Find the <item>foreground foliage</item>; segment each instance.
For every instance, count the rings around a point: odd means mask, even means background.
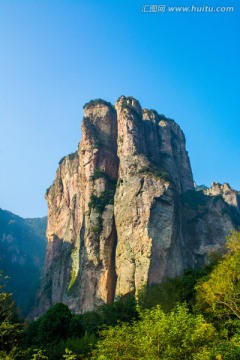
[[[16,307],[11,295],[5,291],[6,284],[7,278],[0,273],[0,359],[17,359],[22,357],[24,352],[18,349],[20,343],[22,331],[22,325],[19,320]]]
[[[124,297],[113,303],[100,306],[96,311],[87,312],[80,315],[76,315],[72,314],[66,305],[60,303],[53,306],[42,317],[37,320],[32,322],[26,330],[25,334],[26,344],[26,348],[28,348],[28,355],[27,359],[32,359],[34,355],[36,359],[41,359],[41,356],[46,356],[50,360],[58,360],[64,358],[74,359],[76,355],[78,359],[89,358],[89,353],[91,349],[97,342],[99,330],[103,325],[116,325],[118,321],[124,322],[132,319],[137,316],[136,305],[134,297],[130,295]],[[42,349],[47,351],[42,354]],[[67,348],[67,354],[65,351]]]
[[[0,359],[11,360],[23,359],[28,360],[58,360],[62,359],[69,360],[88,359],[97,360],[132,360],[139,359],[158,360],[240,360],[240,234],[234,231],[227,240],[226,254],[212,265],[200,270],[188,270],[181,276],[168,280],[161,284],[140,291],[138,305],[132,295],[124,297],[113,303],[100,306],[97,310],[78,315],[73,315],[65,304],[56,304],[44,315],[36,321],[31,322],[24,330],[16,315],[16,309],[10,294],[6,293],[3,286],[0,293]]]
[[[182,276],[146,290],[140,299],[143,306],[148,307],[159,302],[166,311],[157,306],[149,310],[139,310],[140,319],[129,324],[123,324],[103,330],[92,356],[93,359],[106,360],[129,359],[155,359],[168,360],[172,359],[225,360],[240,360],[240,253],[240,234],[234,231],[228,239],[226,247],[228,251],[215,267],[206,269],[202,273],[202,279],[199,273],[189,271]],[[181,302],[184,298],[189,304],[176,305],[176,301]]]
[[[240,321],[240,233],[233,232],[227,242],[227,247],[228,251],[219,264],[211,273],[208,277],[203,279],[197,286],[197,304],[199,309],[207,314],[212,318],[216,320],[219,319],[220,322],[230,323],[237,320]]]
[[[159,306],[150,310],[140,311],[140,321],[134,321],[131,325],[127,324],[123,324],[101,331],[102,339],[97,343],[97,348],[93,353],[93,359],[109,360],[114,359],[172,359],[200,359],[202,354],[208,354],[212,345],[217,341],[217,333],[213,326],[205,321],[202,315],[195,316],[190,313],[186,305],[178,305],[175,309],[168,314],[161,310]]]

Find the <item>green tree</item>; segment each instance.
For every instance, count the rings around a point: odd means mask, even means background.
[[[175,307],[177,303],[181,303],[186,302],[191,310],[193,308],[196,301],[196,291],[195,287],[201,278],[204,278],[211,273],[211,272],[216,266],[222,257],[221,251],[210,254],[208,258],[208,264],[201,268],[193,269],[190,268],[185,270],[183,274],[175,277],[176,278],[168,278],[160,284],[154,284],[145,287],[141,289],[138,295],[138,303],[141,308],[151,308],[159,304],[164,311],[169,312]]]
[[[159,359],[163,360],[178,359],[202,359],[206,360],[211,358],[212,351],[211,348],[217,341],[217,333],[213,326],[205,321],[202,315],[195,316],[190,313],[186,305],[179,305],[168,314],[164,313],[159,306],[153,309],[140,311],[140,321],[135,321],[131,324],[123,323],[113,327],[103,330],[101,334],[102,338],[97,344],[96,350],[93,351],[92,359],[106,360],[135,359],[142,359],[154,360]]]
[[[14,353],[14,359],[17,355],[17,348],[20,341],[22,331],[22,327],[19,321],[15,304],[13,300],[11,295],[5,291],[5,287],[7,278],[0,273],[0,359],[7,359],[12,353],[12,359]]]
[[[41,349],[34,349],[33,351],[33,355],[32,360],[48,360],[48,357],[46,355],[46,351],[45,351]]]
[[[65,304],[61,303],[57,303],[50,308],[37,322],[33,322],[29,329],[30,334],[35,334],[33,341],[37,344],[41,346],[52,343],[56,343],[65,338],[66,340],[69,327],[71,321],[72,315],[69,309]]]
[[[65,349],[67,348],[75,354],[81,355],[80,356],[80,358],[85,358],[85,356],[88,360],[89,356],[88,355],[90,351],[96,343],[97,341],[95,334],[90,334],[87,332],[85,332],[84,336],[80,338],[69,338],[65,343]]]
[[[209,317],[216,321],[217,319],[221,325],[225,321],[225,325],[234,323],[239,326],[240,318],[240,233],[233,231],[227,240],[226,247],[228,251],[223,257],[223,258],[207,278],[205,278],[196,286],[197,294],[197,309],[209,315]]]
[[[163,310],[167,312],[171,311],[177,304],[186,301],[191,307],[194,303],[195,299],[195,290],[194,288],[197,282],[209,269],[205,268],[203,269],[189,269],[185,271],[183,275],[170,279],[166,279],[163,283],[159,284],[154,284],[148,287],[143,288],[139,293],[138,297],[138,301],[139,305],[143,308],[151,308],[159,304]]]
[[[77,360],[77,355],[72,351],[67,348],[65,350],[65,354],[63,356],[64,359],[69,360]]]
[[[133,319],[137,318],[138,314],[136,308],[136,301],[134,295],[130,294],[127,294],[127,295],[120,297],[115,301],[111,303],[105,304],[101,306],[97,309],[97,312],[100,316],[102,321],[102,325],[109,325],[113,326],[117,324],[119,321],[124,322],[128,322]]]

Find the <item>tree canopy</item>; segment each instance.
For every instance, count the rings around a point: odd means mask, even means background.
[[[53,306],[39,319],[30,323],[23,332],[22,325],[18,319],[15,305],[10,294],[5,291],[5,278],[0,274],[0,359],[7,360],[58,360],[63,359],[76,360],[80,359],[105,360],[132,360],[139,359],[158,360],[240,360],[240,233],[232,232],[227,240],[225,253],[219,261],[200,270],[187,270],[184,274],[173,279],[168,279],[162,284],[146,287],[139,295],[138,304],[132,295],[123,297],[112,303],[103,305],[92,311],[82,314],[72,314],[67,306],[60,303]]]
[[[197,307],[202,311],[209,314],[214,318],[218,318],[222,321],[240,320],[240,233],[236,232],[232,232],[232,234],[228,237],[226,247],[228,251],[218,265],[207,278],[203,278],[196,287],[197,293]]]

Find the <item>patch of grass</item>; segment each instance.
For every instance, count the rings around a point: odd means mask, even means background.
[[[97,235],[99,235],[101,232],[103,228],[103,220],[101,216],[99,215],[97,218],[97,224],[91,228],[93,233]]]
[[[92,177],[91,175],[91,180],[96,180],[100,178],[103,178],[110,182],[110,184],[116,185],[114,184],[116,184],[116,180],[111,177],[104,171],[100,169],[96,169],[93,175]]]
[[[106,206],[106,205],[110,204],[113,205],[114,201],[114,196],[115,190],[106,190],[102,192],[100,196],[97,196],[93,194],[91,194],[89,205],[89,210],[94,209],[98,214],[97,220],[97,224],[93,227],[92,228],[93,233],[97,235],[99,235],[100,234],[102,230],[103,224],[102,214]]]
[[[77,151],[73,153],[71,153],[68,155],[66,156],[70,159],[68,160],[73,160],[77,155],[78,157],[78,151]]]
[[[77,152],[71,153],[69,155],[62,157],[58,163],[60,166],[66,158],[69,158],[69,160],[73,160],[77,155],[78,157],[78,152],[76,151]]]
[[[95,99],[91,100],[87,103],[84,104],[83,109],[84,109],[91,106],[100,105],[98,104],[102,105],[106,105],[111,107],[112,109],[113,107],[113,105],[109,102],[106,101],[100,98],[99,99]]]
[[[134,106],[130,102],[129,104],[129,100],[136,100],[132,97],[127,97],[129,98],[125,98],[122,102],[122,107],[127,109],[131,111],[138,119],[142,119],[141,115],[137,112]]]
[[[147,174],[157,179],[162,179],[168,181],[169,181],[169,175],[166,171],[154,168],[155,167],[145,166],[141,168],[138,173],[141,174]]]
[[[70,296],[71,293],[72,295],[75,294],[78,286],[77,281],[79,265],[79,260],[80,242],[80,234],[77,238],[75,246],[71,252],[71,270],[69,283],[67,288],[67,292]]]
[[[63,192],[63,185],[62,178],[59,178],[57,182],[57,184],[59,188],[60,191]]]
[[[94,209],[100,214],[102,214],[106,206],[106,205],[111,204],[113,205],[114,201],[114,195],[115,191],[113,190],[105,190],[107,191],[103,191],[100,196],[97,196],[93,194],[91,194],[89,205],[89,209],[95,208]]]
[[[118,140],[119,142],[119,144],[123,144],[123,136],[119,136]]]
[[[45,196],[47,196],[50,190],[51,186],[50,186],[46,189]]]
[[[69,294],[77,278],[77,274],[75,270],[75,269],[72,268],[70,277],[70,281],[67,289],[67,291]]]
[[[59,160],[58,165],[61,165],[65,159],[67,157],[65,156],[63,157]]]

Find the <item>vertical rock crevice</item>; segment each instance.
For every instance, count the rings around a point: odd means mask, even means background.
[[[117,234],[116,230],[115,219],[113,218],[112,232],[111,234],[109,246],[110,258],[109,268],[108,272],[107,281],[107,303],[110,303],[114,301],[116,288],[117,279],[116,268],[116,256],[117,238]]]

